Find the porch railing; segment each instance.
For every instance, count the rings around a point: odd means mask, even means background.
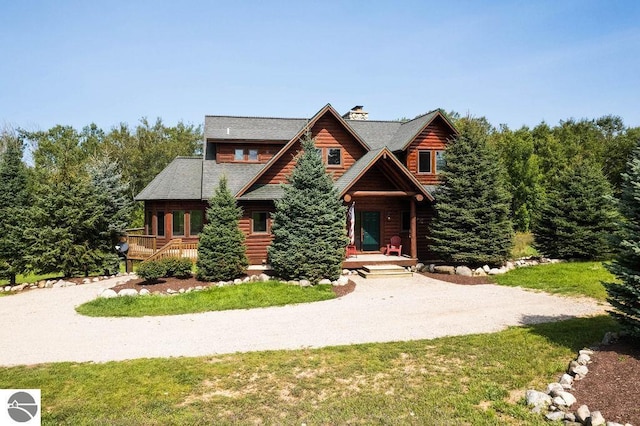
[[[127,242],[129,245],[128,258],[136,260],[144,260],[155,254],[157,250],[156,244],[157,240],[156,236],[150,235],[127,235]]]
[[[183,257],[191,259],[193,261],[197,260],[197,254],[198,242],[183,242],[182,239],[173,239],[166,244],[156,252],[144,260],[146,261],[157,260],[170,257]]]

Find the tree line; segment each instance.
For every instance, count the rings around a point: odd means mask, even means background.
[[[45,131],[6,128],[0,131],[0,276],[7,277],[14,283],[16,274],[31,271],[42,273],[60,272],[67,276],[117,270],[118,260],[114,252],[115,245],[126,228],[143,225],[143,205],[134,205],[132,198],[177,156],[201,155],[202,149],[202,127],[180,123],[175,126],[166,126],[159,117],[154,123],[144,118],[133,128],[123,122],[107,132],[93,124],[78,130],[70,126],[57,125]],[[30,149],[32,163],[26,164],[23,160],[25,149]]]

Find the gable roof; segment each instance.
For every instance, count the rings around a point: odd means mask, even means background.
[[[323,116],[328,113],[334,116],[355,139],[364,147],[367,152],[371,149],[362,139],[345,121],[330,104],[327,104],[314,115],[289,141],[279,152],[270,159],[258,173],[235,194],[239,198],[270,168],[303,136],[305,132],[310,131],[316,122]]]
[[[370,151],[362,157],[336,181],[335,185],[338,189],[340,196],[342,196],[375,164],[383,159],[387,159],[392,163],[394,168],[401,177],[405,178],[419,191],[432,202],[434,198],[428,188],[420,183],[402,164],[388,148],[384,147],[376,150]]]

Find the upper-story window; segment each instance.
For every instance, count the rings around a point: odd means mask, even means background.
[[[431,151],[418,151],[418,173],[432,173],[431,156]]]
[[[435,167],[435,172],[438,173],[444,168],[446,161],[445,162],[444,152],[446,151],[435,151],[435,163],[436,169]]]
[[[248,152],[248,161],[258,161],[258,150],[256,149],[249,149]]]
[[[418,152],[418,173],[423,174],[436,174],[440,172],[445,165],[444,150],[422,150]]]
[[[234,152],[234,160],[237,161],[244,161],[244,149],[242,148],[236,148]]]
[[[341,155],[341,149],[339,148],[328,148],[327,151],[327,165],[332,166],[338,166],[342,164]]]
[[[234,161],[242,162],[247,161],[251,162],[255,162],[259,161],[259,153],[258,149],[254,148],[235,148],[234,153]]]

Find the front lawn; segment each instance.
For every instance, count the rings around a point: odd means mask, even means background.
[[[104,316],[135,317],[161,315],[172,315],[234,309],[244,309],[312,302],[332,299],[336,297],[331,285],[317,285],[309,287],[303,287],[283,283],[276,281],[268,281],[221,287],[210,287],[202,291],[186,293],[172,296],[162,296],[158,295],[117,297],[111,299],[99,298],[76,307],[78,313],[89,316]]]
[[[551,293],[562,294],[574,296],[585,296],[594,298],[602,301],[606,300],[607,294],[605,289],[601,282],[612,282],[616,279],[605,267],[602,262],[564,262],[555,264],[518,268],[503,275],[496,275],[491,278],[498,284],[508,286],[517,286],[545,291]]]
[[[542,389],[558,378],[579,349],[599,341],[606,331],[615,329],[615,323],[607,315],[524,327],[513,327],[497,333],[394,343],[367,344],[308,350],[259,352],[194,358],[146,359],[99,364],[87,363],[60,363],[7,368],[0,368],[0,388],[42,388],[42,417],[44,425],[134,425],[285,424],[401,424],[546,425],[542,416],[532,414],[520,401],[528,388]],[[322,318],[305,318],[310,321],[322,321]]]

